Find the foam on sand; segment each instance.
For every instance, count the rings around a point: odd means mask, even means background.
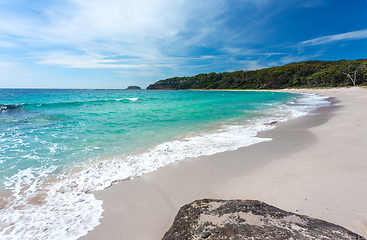
[[[98,225],[103,211],[102,206],[102,201],[96,199],[92,192],[98,190],[102,190],[112,185],[114,181],[128,180],[154,171],[173,162],[189,158],[218,153],[233,150],[265,141],[270,141],[272,138],[260,138],[256,137],[259,132],[271,129],[275,127],[272,123],[286,121],[309,113],[316,108],[328,104],[327,98],[312,94],[306,94],[296,102],[287,105],[273,106],[272,114],[242,123],[234,125],[224,125],[219,129],[211,131],[195,133],[180,138],[176,140],[158,145],[143,153],[133,155],[116,157],[112,159],[97,162],[82,166],[80,171],[67,172],[52,179],[48,177],[57,171],[57,167],[53,166],[43,169],[29,168],[21,171],[6,180],[6,187],[12,191],[12,196],[7,199],[6,207],[0,210],[0,231],[5,239],[76,239],[84,235]],[[129,100],[136,101],[137,97]]]

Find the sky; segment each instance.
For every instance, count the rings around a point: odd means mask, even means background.
[[[253,70],[295,62],[310,60],[349,60],[367,58],[367,0],[153,0],[0,0],[0,88],[81,88],[122,89],[135,84],[143,88],[159,80],[177,76],[191,76],[201,73]]]

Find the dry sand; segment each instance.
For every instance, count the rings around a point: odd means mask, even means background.
[[[174,217],[181,206],[197,199],[205,198],[224,199],[250,199],[262,201],[285,210],[328,221],[342,226],[367,238],[367,90],[362,88],[344,88],[342,89],[310,89],[289,91],[310,92],[331,96],[332,106],[318,109],[315,114],[278,124],[276,129],[260,133],[258,137],[272,137],[272,141],[257,144],[234,151],[184,160],[169,165],[154,172],[132,180],[120,182],[105,190],[94,193],[97,198],[103,200],[104,213],[101,224],[81,239],[161,239],[172,223]]]

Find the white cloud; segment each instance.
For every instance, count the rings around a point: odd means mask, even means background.
[[[244,67],[244,69],[249,70],[256,70],[268,67],[268,65],[261,64],[260,61],[256,60],[249,60],[247,61],[243,61]]]
[[[42,59],[36,63],[40,64],[59,65],[68,68],[79,68],[120,69],[136,69],[143,70],[150,69],[150,71],[152,67],[183,67],[184,63],[189,61],[214,60],[223,58],[220,56],[205,55],[197,57],[172,57],[150,58],[139,58],[141,57],[124,59],[117,56],[117,57],[93,53],[87,54],[73,54],[69,52],[55,51],[54,52],[50,52],[37,56]]]
[[[355,40],[367,38],[367,29],[363,29],[365,30],[354,31],[346,33],[340,34],[331,35],[322,37],[316,38],[302,42],[302,44],[312,45],[316,45],[329,43],[342,40]]]
[[[86,1],[82,0],[67,0],[63,1],[51,1],[46,5],[28,6],[37,13],[24,16],[15,11],[6,13],[0,20],[0,33],[15,36],[22,42],[26,49],[32,49],[34,55],[38,54],[42,58],[39,63],[56,64],[68,67],[101,67],[101,61],[107,57],[116,56],[129,59],[133,58],[156,59],[173,56],[172,54],[185,55],[186,48],[202,44],[204,38],[214,31],[220,22],[215,20],[224,10],[224,0],[201,1],[187,0],[158,0],[154,1],[146,0],[107,0],[103,1],[93,0]],[[119,62],[119,64],[108,63],[102,66],[110,68],[131,68],[136,66]],[[69,52],[69,54],[60,54],[59,49]],[[0,41],[0,46],[5,44]]]
[[[127,64],[123,61],[111,60],[104,56],[99,54],[95,54],[75,55],[67,53],[61,52],[51,52],[43,56],[43,60],[42,60],[37,63],[55,65],[60,65],[69,68],[112,68],[129,69],[133,69],[140,68],[144,67],[144,64],[136,64],[136,65],[129,63]],[[132,61],[134,60],[129,60]]]
[[[0,69],[4,69],[15,68],[16,66],[16,64],[12,62],[2,61],[0,59]]]
[[[231,47],[227,46],[222,48],[222,51],[229,55],[234,56],[243,56],[254,55],[258,54],[258,50],[252,49],[243,48],[235,47]]]
[[[296,62],[306,61],[307,60],[314,59],[317,57],[322,56],[325,50],[323,49],[321,49],[316,52],[308,54],[301,54],[296,55],[294,54],[290,54],[284,57],[279,60],[280,64],[281,65]]]
[[[4,47],[11,48],[18,47],[14,44],[9,42],[0,41],[0,47]]]

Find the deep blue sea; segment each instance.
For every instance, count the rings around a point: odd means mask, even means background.
[[[103,210],[101,201],[95,199],[93,192],[110,186],[114,181],[131,179],[153,171],[170,163],[192,157],[233,150],[271,139],[257,138],[256,133],[275,127],[270,122],[280,122],[308,114],[317,107],[328,104],[326,98],[317,95],[270,92],[246,91],[158,91],[136,90],[68,90],[46,89],[0,89],[0,236],[5,239],[75,239],[84,235],[98,224]]]

